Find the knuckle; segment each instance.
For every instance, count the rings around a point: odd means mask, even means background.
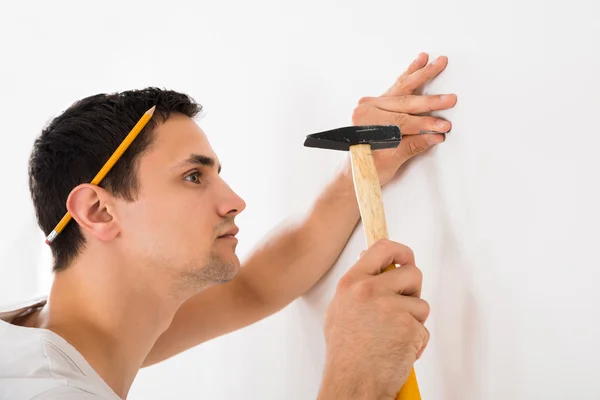
[[[388,239],[380,239],[373,243],[374,244],[370,247],[376,251],[382,251],[387,249],[391,246],[392,242]]]
[[[337,286],[337,290],[340,291],[344,291],[349,289],[353,284],[353,280],[350,274],[347,273],[341,277],[338,282]]]
[[[398,318],[398,310],[395,304],[386,297],[378,299],[377,304],[378,313],[383,321],[390,321]]]
[[[421,284],[423,280],[423,273],[419,268],[414,265],[409,265],[411,266],[404,266],[410,269],[409,270],[409,271],[415,281]]]
[[[396,100],[399,106],[399,108],[403,108],[407,106],[410,102],[410,96],[402,95],[397,97],[397,100]]]
[[[364,105],[360,105],[356,107],[355,107],[352,114],[352,123],[355,125],[359,125],[362,120],[366,117],[368,110],[368,106]]]
[[[397,98],[397,108],[403,112],[410,114],[415,113],[417,108],[418,98],[414,96],[410,95],[402,95]],[[406,118],[406,114],[404,117]]]
[[[418,322],[414,318],[409,312],[404,311],[400,313],[396,312],[396,318],[397,322],[401,328],[404,332],[410,335],[414,335],[416,332]]]
[[[368,96],[364,96],[359,99],[358,104],[359,106],[367,104],[371,102],[373,98],[373,97]]]
[[[411,156],[416,154],[419,152],[419,148],[416,142],[413,140],[408,143],[408,152]]]
[[[436,104],[438,104],[440,100],[436,97],[433,97],[429,98],[423,98],[422,101],[422,112],[424,113],[428,113],[433,111],[437,109]]]
[[[400,126],[403,126],[406,122],[407,115],[403,113],[394,113],[392,116],[392,120],[393,124]]]
[[[374,251],[381,252],[386,252],[399,251],[405,255],[407,255],[414,260],[414,251],[408,246],[398,242],[395,242],[389,239],[380,239],[373,243],[371,247]]]
[[[367,301],[373,297],[375,290],[374,284],[370,281],[365,280],[359,282],[352,287],[353,294],[356,300],[362,302]]]
[[[408,246],[404,245],[401,245],[402,247],[403,252],[409,256],[410,258],[414,259],[415,254],[414,253],[413,249]]]
[[[427,147],[426,143],[418,138],[415,138],[415,140],[408,141],[407,150],[408,154],[411,156],[417,155],[418,154],[425,150]]]

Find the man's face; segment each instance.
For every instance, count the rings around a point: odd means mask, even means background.
[[[138,172],[139,191],[136,201],[130,203],[123,201],[118,202],[118,215],[121,232],[120,246],[125,257],[131,257],[131,262],[147,265],[157,273],[159,269],[169,273],[182,290],[198,290],[212,284],[227,282],[236,276],[240,263],[235,252],[237,240],[234,236],[238,231],[233,219],[245,208],[245,204],[220,177],[220,164],[204,133],[192,119],[181,115],[174,115],[156,128],[154,142],[139,159]]]

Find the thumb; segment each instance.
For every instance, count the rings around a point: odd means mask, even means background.
[[[429,133],[425,134],[405,136],[402,141],[399,147],[399,151],[404,155],[406,160],[407,160],[417,155],[422,153],[426,150],[435,145],[441,143],[445,140],[445,134],[438,134]]]

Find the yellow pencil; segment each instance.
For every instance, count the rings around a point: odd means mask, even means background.
[[[144,114],[129,133],[90,183],[94,185],[98,185],[118,160],[133,141],[149,121],[152,117],[156,106],[153,107],[144,113]],[[47,237],[45,243],[49,245],[63,230],[72,218],[69,212],[67,212],[54,229]]]

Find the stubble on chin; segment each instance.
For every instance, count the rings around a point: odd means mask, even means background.
[[[239,261],[236,256],[225,261],[222,256],[215,254],[211,254],[204,263],[192,265],[180,272],[178,279],[176,279],[176,292],[191,292],[196,293],[218,284],[228,283],[236,277],[240,268]]]

